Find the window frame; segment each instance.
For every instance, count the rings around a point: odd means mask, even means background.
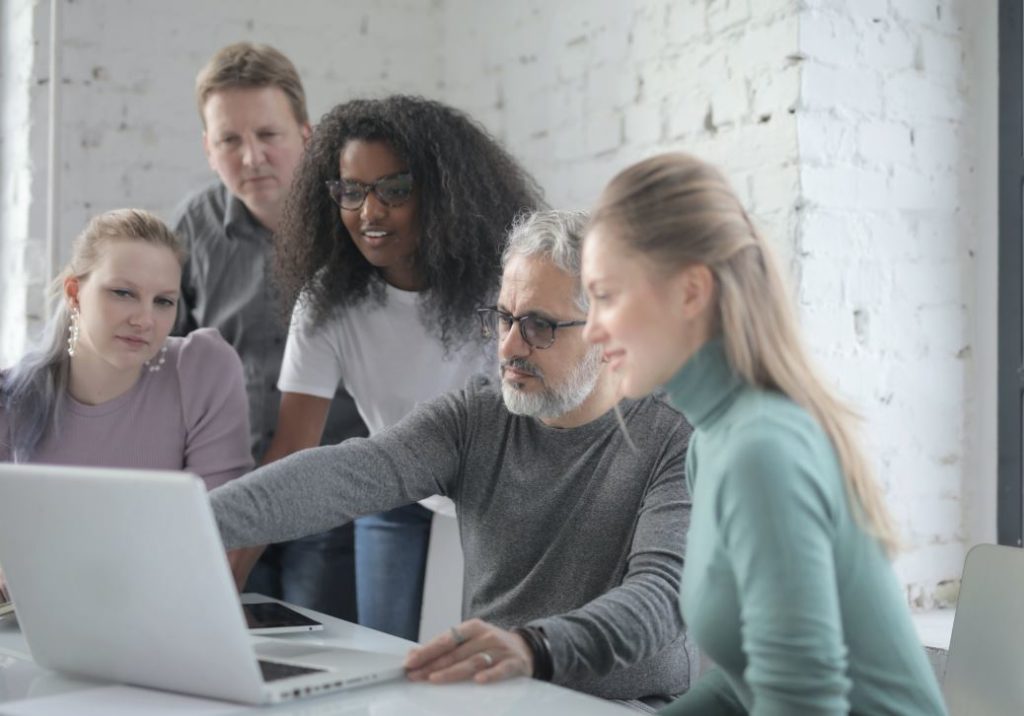
[[[1021,546],[1024,542],[1024,461],[1021,454],[1024,447],[1024,291],[1024,30],[1022,26],[1022,9],[1019,0],[999,0],[999,58],[998,62],[999,112],[998,144],[999,148],[998,211],[998,415],[997,536],[999,544]]]

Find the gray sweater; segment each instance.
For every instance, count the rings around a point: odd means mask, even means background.
[[[420,406],[399,423],[371,438],[303,451],[258,470],[211,493],[212,504],[226,547],[232,548],[286,540],[321,531],[353,519],[441,493],[456,502],[465,564],[463,613],[506,628],[527,624],[543,627],[551,644],[555,683],[603,697],[625,699],[681,693],[688,687],[689,663],[684,632],[677,604],[691,501],[684,481],[684,461],[690,428],[680,414],[659,400],[624,401],[619,407],[637,451],[630,449],[613,412],[576,429],[552,429],[536,419],[509,414],[494,383],[482,377],[471,380],[467,387]]]

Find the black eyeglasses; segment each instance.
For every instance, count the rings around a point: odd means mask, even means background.
[[[513,323],[518,322],[521,337],[527,344],[536,349],[546,349],[554,343],[556,330],[560,328],[586,325],[586,320],[553,321],[531,314],[515,316],[494,306],[476,309],[480,318],[483,335],[488,338],[495,336],[504,336],[511,328]]]
[[[412,194],[414,185],[412,173],[408,172],[403,172],[382,177],[372,183],[368,184],[353,180],[342,179],[325,181],[325,185],[332,200],[345,210],[355,211],[361,208],[368,194],[372,191],[381,202],[390,207],[397,207],[404,203]]]

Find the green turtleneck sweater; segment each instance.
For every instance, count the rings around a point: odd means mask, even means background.
[[[856,520],[832,444],[817,422],[806,411],[781,394],[752,387],[730,370],[720,338],[706,343],[666,385],[671,401],[695,427],[686,464],[693,505],[680,600],[688,631],[717,666],[702,677],[688,693],[661,712],[669,715],[752,714],[759,716],[808,716],[822,714],[907,715],[946,714],[935,676],[916,637],[907,606],[884,551]]]

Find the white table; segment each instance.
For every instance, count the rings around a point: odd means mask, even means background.
[[[342,714],[349,716],[471,715],[506,716],[621,716],[636,712],[623,706],[546,683],[523,678],[484,686],[468,683],[441,686],[401,681],[373,685],[335,694],[269,707],[225,706],[223,713],[270,713],[275,715],[304,716]],[[80,698],[90,689],[102,689],[110,684],[82,681],[41,668],[32,661],[27,645],[13,617],[2,617],[0,621],[0,714],[27,708],[62,703],[61,699]],[[403,654],[412,646],[410,642],[308,610],[299,609],[324,623],[325,631],[277,637],[292,640],[318,640],[344,647]],[[97,699],[127,693],[108,689],[91,694]],[[139,690],[142,697],[165,698],[160,694]],[[183,707],[180,713],[198,713]],[[39,701],[31,704],[21,703],[25,699]]]

